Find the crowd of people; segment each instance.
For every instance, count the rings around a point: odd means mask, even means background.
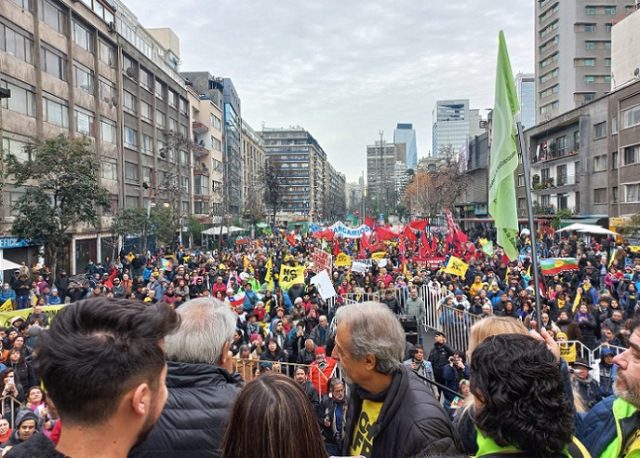
[[[174,310],[180,325],[163,340],[169,366],[165,384],[171,394],[153,429],[144,430],[147,440],[133,449],[131,456],[248,456],[242,450],[265,450],[279,445],[255,436],[241,437],[241,430],[261,429],[243,416],[254,409],[277,424],[283,406],[259,405],[262,391],[288,393],[289,385],[297,385],[309,403],[309,412],[289,413],[291,429],[307,423],[311,411],[318,436],[310,435],[303,442],[312,448],[322,443],[320,455],[407,456],[465,453],[484,453],[496,444],[528,451],[534,444],[509,437],[493,437],[495,414],[487,415],[488,423],[472,423],[468,414],[473,399],[490,413],[487,388],[473,382],[491,376],[485,366],[474,368],[473,350],[485,339],[474,341],[471,315],[483,318],[479,323],[506,322],[504,334],[540,333],[548,346],[576,342],[591,350],[601,346],[599,366],[578,357],[560,365],[560,385],[570,406],[571,428],[538,457],[581,439],[577,427],[587,424],[572,418],[597,412],[614,394],[616,384],[627,383],[633,407],[640,379],[628,379],[622,356],[636,350],[633,340],[639,309],[636,292],[640,283],[640,253],[609,238],[585,241],[577,234],[562,236],[545,232],[541,238],[541,255],[576,259],[579,267],[547,277],[537,286],[532,279],[527,235],[521,237],[522,255],[511,263],[498,248],[492,255],[481,249],[484,240],[492,239],[491,231],[481,227],[468,230],[468,240],[459,244],[443,235],[415,233],[418,247],[411,251],[411,236],[402,234],[392,241],[368,239],[366,248],[358,239],[332,239],[283,233],[245,240],[215,251],[158,248],[154,253],[122,250],[115,258],[87,264],[83,275],[70,276],[63,270],[54,277],[45,266],[19,269],[2,287],[0,305],[9,299],[16,310],[33,307],[27,318],[13,317],[3,332],[0,375],[5,423],[0,420],[0,441],[9,448],[36,435],[58,443],[65,408],[70,409],[70,399],[62,409],[46,380],[44,369],[33,361],[33,352],[50,324],[59,321],[41,307],[69,303],[122,303]],[[446,292],[440,306],[455,313],[440,313],[441,328],[432,347],[408,344],[398,317],[414,316],[421,323],[425,313],[424,290]],[[335,255],[343,252],[355,260],[370,260],[372,253],[384,251],[383,261],[369,262],[365,272],[344,266],[329,268],[337,298],[326,300],[310,279],[315,275],[314,252],[323,249]],[[279,281],[281,266],[305,266],[304,282],[282,288]],[[462,256],[469,265],[465,276],[445,273],[446,258],[452,255]],[[469,348],[451,348],[446,335],[462,327],[471,335]],[[445,259],[438,265],[425,264],[418,254],[427,243],[432,257]],[[542,323],[536,323],[535,294],[542,299]],[[510,344],[519,360],[529,342]],[[475,424],[483,434],[482,441],[472,433]],[[51,377],[57,377],[56,367],[49,367]],[[68,441],[61,450],[70,456]],[[394,436],[408,438],[400,445]],[[123,343],[123,352],[132,345]]]

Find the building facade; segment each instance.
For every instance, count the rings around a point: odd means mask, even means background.
[[[535,1],[535,34],[536,122],[541,123],[609,92],[611,84],[611,31],[614,23],[635,10],[634,2],[629,0],[607,0],[596,2],[588,0],[567,1],[551,0]]]
[[[404,143],[397,144],[391,143],[386,143],[382,140],[372,145],[367,146],[367,193],[368,207],[380,213],[388,214],[394,211],[397,204],[401,196],[397,192],[397,181],[400,176],[399,169],[403,171],[405,176],[407,171],[406,160],[406,147]]]
[[[341,218],[346,214],[346,179],[345,175],[339,172],[328,162],[326,164],[326,185],[325,183],[326,195],[324,201],[324,217],[329,221],[336,221]]]
[[[595,219],[608,216],[625,216],[639,212],[640,206],[640,81],[583,105],[526,131],[528,150],[530,154],[534,205],[537,214],[551,215],[561,210],[568,210],[571,214]],[[518,207],[522,209],[526,208],[524,192],[524,175],[517,175]]]
[[[467,146],[467,141],[470,134],[470,124],[469,99],[460,99],[458,100],[445,100],[437,101],[432,113],[432,156],[436,157],[440,156],[443,150],[449,150],[449,153],[453,155],[458,154],[461,150]]]
[[[286,186],[284,192],[279,219],[289,221],[296,218],[303,219],[320,220],[324,218],[324,205],[326,186],[326,169],[327,157],[325,152],[315,138],[302,127],[276,128],[270,128],[264,127],[259,135],[263,138],[267,165],[271,161],[278,165],[279,171]]]
[[[617,23],[613,25],[611,38],[612,44],[611,56],[612,70],[611,90],[615,90],[623,86],[631,83],[640,80],[640,34],[637,33],[640,28],[640,2],[637,2],[639,9]]]
[[[417,151],[416,132],[411,123],[398,123],[394,131],[393,144],[398,144],[402,143],[406,145],[406,164],[407,168],[415,170],[417,166]]]
[[[244,119],[242,122],[242,149],[243,171],[243,193],[244,199],[243,206],[245,216],[251,219],[260,219],[265,212],[264,201],[264,175],[266,158],[264,148],[264,142],[261,136],[251,128],[251,127]]]
[[[101,164],[100,183],[109,190],[111,206],[103,212],[96,228],[77,227],[68,249],[69,269],[73,272],[82,270],[86,262],[113,255],[118,242],[110,233],[111,220],[119,208],[148,208],[156,202],[173,202],[182,214],[191,213],[192,189],[191,153],[187,142],[179,141],[190,137],[188,100],[183,80],[177,72],[179,57],[179,40],[168,30],[163,28],[164,37],[171,37],[174,49],[166,49],[151,32],[143,28],[123,3],[111,0],[39,0],[11,0],[0,3],[0,16],[3,35],[10,38],[1,42],[0,62],[2,85],[12,90],[11,98],[3,100],[2,121],[3,148],[24,157],[24,146],[35,139],[52,137],[61,134],[69,136],[85,135],[90,139]],[[11,207],[24,191],[7,184],[3,197],[3,233],[9,235],[13,217]]]
[[[478,136],[475,136],[469,140],[466,167],[466,173],[469,179],[469,184],[457,207],[461,209],[464,216],[470,218],[487,216],[488,212],[488,178],[489,156],[489,134],[486,132]]]

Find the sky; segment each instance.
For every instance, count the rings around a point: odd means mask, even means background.
[[[417,134],[418,158],[426,156],[431,148],[431,113],[437,99],[469,98],[471,108],[487,109],[493,106],[498,32],[504,30],[514,72],[532,72],[534,67],[534,2],[530,0],[348,0],[154,0],[152,9],[148,0],[124,0],[144,27],[171,27],[181,40],[181,71],[208,71],[216,76],[231,77],[241,100],[243,117],[253,128],[301,126],[308,130],[324,149],[332,165],[347,176],[347,182],[356,181],[366,168],[366,146],[379,139],[379,131],[384,131],[384,140],[392,142],[394,128],[398,122],[413,124]]]

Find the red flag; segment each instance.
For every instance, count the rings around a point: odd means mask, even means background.
[[[409,223],[409,226],[413,229],[423,231],[425,231],[428,224],[428,220],[417,220]]]
[[[288,234],[286,237],[287,240],[289,244],[293,246],[296,245],[296,240],[294,234]]]
[[[370,217],[365,217],[365,225],[366,225],[372,229],[376,228],[375,227],[375,222],[374,218]]]
[[[421,235],[420,242],[421,240],[421,246],[419,251],[419,255],[422,259],[423,258],[430,256],[431,248],[429,245],[428,241],[424,232]]]
[[[406,250],[404,238],[402,237],[400,237],[399,246],[398,244],[399,251],[402,256],[404,256]]]
[[[380,227],[378,227],[377,229],[376,227],[376,232],[378,239],[378,240],[382,241],[389,240],[393,240],[397,238],[399,235],[395,233],[390,230]]]
[[[409,241],[414,242],[417,240],[417,237],[409,225],[406,225],[403,232],[403,235],[409,239]]]
[[[333,244],[333,255],[337,257],[340,252],[340,247],[338,241],[334,239]]]

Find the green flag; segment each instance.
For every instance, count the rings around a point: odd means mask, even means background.
[[[491,241],[489,241],[482,246],[482,251],[489,256],[493,256],[494,252],[493,242]]]
[[[512,261],[518,257],[517,241],[518,227],[515,188],[514,173],[518,165],[518,155],[517,150],[515,116],[519,109],[519,105],[510,62],[503,32],[499,33],[499,45],[495,93],[495,104],[493,114],[493,132],[490,156],[489,194],[489,213],[494,218],[497,231],[497,243],[502,246],[508,258]]]

